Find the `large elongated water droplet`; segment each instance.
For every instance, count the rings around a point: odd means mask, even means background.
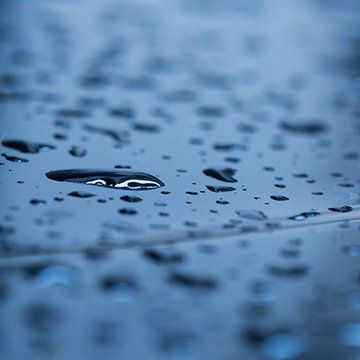
[[[68,170],[61,170],[51,171],[45,174],[50,180],[69,182],[91,185],[94,185],[129,190],[148,190],[158,188],[165,185],[161,180],[149,174],[135,171],[122,169],[116,170],[81,169],[70,169]]]

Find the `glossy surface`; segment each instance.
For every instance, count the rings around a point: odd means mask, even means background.
[[[359,3],[351,0],[280,1],[214,0],[89,1],[7,1],[0,1],[0,194],[0,358],[24,359],[119,359],[357,359],[360,353],[359,283],[360,179],[360,106]]]

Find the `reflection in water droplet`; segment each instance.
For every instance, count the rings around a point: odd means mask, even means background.
[[[27,141],[19,140],[2,140],[2,145],[19,151],[23,153],[38,153],[47,151],[55,149],[55,146],[49,145],[47,144],[35,143]]]
[[[69,170],[63,170],[51,171],[45,174],[50,180],[69,182],[91,185],[94,185],[127,190],[148,190],[158,188],[165,185],[162,181],[151,175],[145,173],[122,169],[120,170],[100,170],[78,169],[71,169]]]

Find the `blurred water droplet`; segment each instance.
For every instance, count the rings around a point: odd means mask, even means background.
[[[36,283],[40,287],[49,287],[54,285],[58,285],[69,286],[74,284],[75,280],[75,271],[71,268],[67,266],[61,265],[53,265],[44,268],[38,272],[35,278]]]
[[[73,191],[69,193],[68,192],[68,196],[76,197],[81,198],[89,198],[95,196],[97,196],[93,194],[88,192],[80,191]]]
[[[19,151],[23,153],[33,153],[33,154],[37,153],[44,152],[55,149],[55,146],[50,145],[46,144],[30,142],[29,141],[17,140],[2,140],[2,145]]]
[[[288,219],[296,221],[302,221],[307,219],[311,217],[314,217],[320,215],[320,213],[318,212],[313,211],[309,212],[303,212],[296,215],[295,215],[288,217]]]
[[[29,160],[22,158],[6,154],[7,153],[2,153],[1,155],[7,160],[12,162],[21,163],[25,163],[29,162]]]
[[[126,202],[135,203],[143,201],[142,198],[134,196],[124,195],[125,196],[121,196],[120,199]]]
[[[72,146],[69,150],[69,152],[72,156],[77,157],[83,157],[87,154],[87,150],[84,148],[80,146]]]
[[[240,210],[236,211],[236,213],[239,217],[250,220],[263,220],[267,219],[267,217],[263,212],[256,210]]]
[[[122,302],[126,302],[130,300],[134,297],[137,287],[135,282],[132,278],[128,277],[123,277],[115,275],[111,275],[104,278],[101,282],[101,286],[102,290],[113,297],[117,301]]]

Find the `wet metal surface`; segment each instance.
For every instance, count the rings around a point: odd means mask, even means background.
[[[360,359],[360,270],[358,265],[360,220],[360,107],[360,4],[356,1],[317,0],[313,1],[186,0],[116,1],[35,1],[0,1],[0,316],[0,358],[11,359],[174,359]]]

